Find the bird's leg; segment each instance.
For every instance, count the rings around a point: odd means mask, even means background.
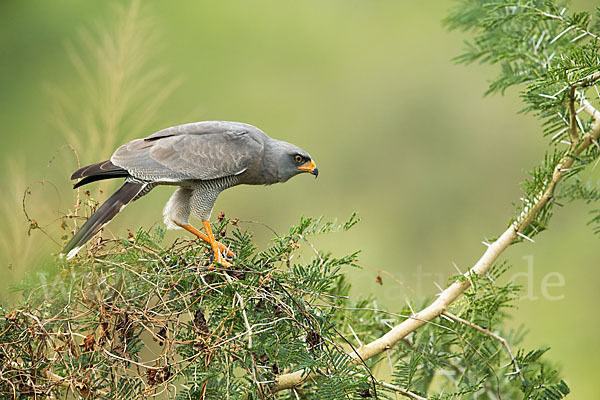
[[[185,229],[191,233],[195,235],[202,240],[208,243],[213,247],[213,242],[215,242],[219,249],[226,252],[228,256],[235,257],[235,253],[232,252],[228,247],[221,243],[216,241],[213,234],[213,238],[212,243],[209,237],[205,234],[201,232],[193,226],[189,224],[182,224],[172,221],[177,225]],[[210,232],[212,236],[212,229]],[[209,232],[207,229],[207,233]],[[204,220],[203,223],[204,224]]]
[[[208,237],[209,241],[214,253],[216,262],[225,266],[230,266],[230,264],[224,260],[222,256],[219,248],[219,244],[214,237],[210,224],[210,221],[201,221],[204,227]]]

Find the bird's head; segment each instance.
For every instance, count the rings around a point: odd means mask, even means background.
[[[271,156],[276,160],[275,164],[277,168],[277,182],[284,182],[288,180],[292,177],[301,173],[309,173],[317,177],[319,172],[317,166],[308,153],[297,146],[283,141],[276,141],[279,143],[273,143],[273,146]]]

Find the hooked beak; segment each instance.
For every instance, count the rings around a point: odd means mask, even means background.
[[[303,164],[298,167],[298,170],[305,172],[308,172],[312,174],[316,177],[318,176],[318,169],[314,161],[312,160]]]

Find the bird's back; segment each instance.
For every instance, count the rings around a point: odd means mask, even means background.
[[[257,128],[247,124],[216,121],[187,124],[165,129],[143,139],[134,140],[121,146],[111,157],[112,163],[127,170],[133,176],[141,180],[173,184],[181,181],[198,180],[211,180],[241,174],[258,158],[262,155],[264,144],[270,138]]]

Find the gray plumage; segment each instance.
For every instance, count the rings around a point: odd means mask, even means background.
[[[186,124],[161,130],[143,139],[137,139],[120,146],[109,160],[81,168],[72,175],[71,179],[82,179],[74,187],[98,180],[125,177],[127,181],[121,190],[127,193],[125,197],[115,194],[89,219],[62,251],[71,259],[81,247],[128,203],[146,194],[157,185],[174,185],[178,187],[164,208],[165,222],[168,228],[177,228],[189,224],[189,216],[193,215],[207,222],[217,197],[224,189],[241,184],[266,185],[285,181],[302,172],[309,172],[316,176],[319,172],[309,154],[293,144],[270,138],[261,130],[251,125],[237,122],[208,121]]]

